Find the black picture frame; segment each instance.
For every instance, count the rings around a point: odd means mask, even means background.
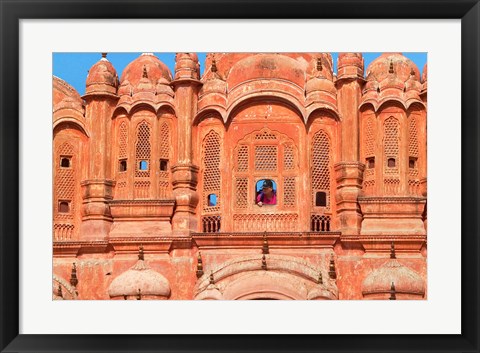
[[[479,120],[480,77],[479,73],[480,7],[478,0],[339,0],[335,1],[323,0],[262,0],[256,1],[194,0],[127,0],[123,1],[51,0],[26,1],[0,0],[1,29],[0,58],[1,85],[0,92],[0,224],[1,228],[0,245],[1,256],[0,265],[0,348],[2,352],[441,352],[479,352],[479,235],[478,231],[479,175]],[[458,335],[253,335],[244,336],[228,335],[31,335],[19,334],[19,72],[19,20],[24,19],[81,19],[85,18],[99,19],[118,18],[285,18],[289,19],[326,18],[364,18],[461,19],[461,63],[462,95],[461,99],[462,179],[461,249],[462,333]],[[192,318],[191,326],[196,324],[196,318]]]

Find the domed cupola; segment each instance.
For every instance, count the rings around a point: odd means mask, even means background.
[[[365,299],[397,299],[420,299],[424,297],[425,293],[425,282],[418,273],[400,263],[396,258],[394,246],[392,242],[390,258],[384,265],[370,273],[364,280],[362,284],[362,293]]]
[[[199,92],[199,111],[211,107],[219,108],[223,112],[226,106],[226,96],[227,84],[218,71],[217,64],[215,57],[215,54],[207,54],[206,64],[208,64],[206,71],[202,78],[203,85]]]
[[[163,78],[158,79],[155,88],[155,95],[160,95],[165,94],[171,97],[174,97],[174,92],[171,86],[170,87],[170,82],[166,80],[166,79],[162,77]]]
[[[405,81],[399,78],[395,71],[393,61],[391,61],[389,65],[388,74],[384,79],[379,82],[380,94],[380,98],[388,95],[399,95],[403,92],[404,86]]]
[[[378,96],[380,91],[379,84],[375,77],[371,74],[366,78],[367,81],[362,92],[364,102],[371,100],[375,101],[378,100]]]
[[[187,79],[194,80],[198,80],[200,73],[200,67],[198,62],[198,58],[197,54],[193,53],[177,53],[176,55],[175,76],[175,80]]]
[[[117,73],[115,69],[112,64],[108,61],[106,53],[102,53],[102,58],[90,68],[87,78],[86,83],[86,96],[96,94],[116,95],[117,91],[118,83],[118,78]]]
[[[338,60],[338,79],[363,77],[364,73],[364,60],[361,53],[339,53]]]
[[[138,260],[134,266],[127,271],[123,273],[113,280],[108,289],[109,296],[113,299],[165,299],[169,297],[171,292],[169,283],[167,279],[159,273],[150,268],[144,261],[144,256],[143,247],[140,247],[139,251]]]

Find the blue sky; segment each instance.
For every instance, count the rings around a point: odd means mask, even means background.
[[[101,59],[101,53],[53,53],[53,74],[69,83],[82,95],[85,93],[85,83],[88,72],[91,66]],[[142,53],[108,53],[107,59],[113,64],[118,74],[120,76],[126,66]],[[412,53],[404,52],[403,54],[414,62],[422,73],[423,67],[427,60],[427,53]],[[175,57],[175,53],[154,53],[158,58],[168,66],[173,74],[174,69]],[[363,53],[365,66],[365,70],[371,61],[378,57],[381,53]],[[201,72],[203,72],[203,66],[206,57],[206,53],[198,53],[199,61],[201,65]],[[332,53],[334,65],[334,73],[337,70],[336,66],[338,53]]]

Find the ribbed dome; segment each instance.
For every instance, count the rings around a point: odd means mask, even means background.
[[[256,54],[241,60],[233,66],[228,75],[227,82],[229,89],[231,89],[241,83],[256,79],[271,79],[277,78],[283,80],[287,80],[292,82],[303,88],[305,83],[305,71],[302,65],[296,60],[284,55],[278,54]]]
[[[209,93],[216,93],[225,94],[226,92],[226,82],[215,76],[210,79],[208,79],[204,82],[202,87],[199,93],[200,96],[202,96]]]
[[[152,54],[148,53],[144,53],[136,59],[126,66],[123,72],[120,81],[122,85],[125,80],[128,80],[133,87],[137,87],[142,79],[146,75],[148,79],[151,83],[156,83],[159,79],[164,78],[166,81],[171,82],[172,78],[170,71],[166,65],[160,61],[157,57]]]
[[[415,64],[409,59],[404,56],[400,53],[384,53],[378,58],[371,62],[366,71],[367,76],[372,75],[378,82],[382,81],[389,76],[391,69],[400,81],[404,82],[410,77],[412,69],[413,69],[416,79],[420,81],[420,74],[419,70]]]
[[[362,287],[362,292],[364,295],[381,293],[389,293],[393,282],[397,293],[410,294],[424,295],[425,291],[425,283],[419,274],[409,268],[404,266],[395,259],[391,259],[382,266],[368,275],[363,282]]]
[[[103,54],[101,59],[90,68],[86,81],[86,94],[97,93],[108,93],[115,94],[118,84],[118,78],[116,70],[106,57],[106,54]]]
[[[141,295],[157,296],[168,297],[170,294],[170,286],[168,280],[160,274],[147,266],[143,260],[138,260],[136,264],[130,269],[113,280],[108,290],[110,297],[129,296],[134,296],[138,294],[140,289]]]

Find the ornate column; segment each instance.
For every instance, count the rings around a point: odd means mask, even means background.
[[[336,198],[338,221],[339,227],[344,235],[355,235],[359,234],[362,218],[359,206],[357,200],[361,190],[363,178],[364,164],[359,161],[359,113],[358,108],[361,101],[361,90],[364,82],[363,75],[363,59],[360,53],[340,53],[338,60],[338,77],[336,82],[338,107],[341,118],[341,162],[334,165],[337,184]]]
[[[176,57],[175,72],[175,78],[172,83],[175,93],[175,103],[178,122],[178,140],[177,144],[178,154],[178,160],[176,164],[172,166],[172,173],[173,195],[176,201],[176,206],[174,215],[172,221],[173,233],[179,235],[184,235],[191,231],[198,231],[197,218],[195,212],[199,199],[196,188],[198,180],[198,175],[199,167],[192,164],[192,126],[197,108],[198,91],[202,83],[199,79],[199,66],[197,54],[192,53],[177,53]]]
[[[114,182],[111,173],[111,117],[118,99],[117,93],[118,79],[117,74],[113,66],[106,58],[106,53],[104,53],[101,60],[92,66],[89,72],[86,83],[86,93],[83,97],[86,101],[86,119],[90,126],[90,153],[87,160],[86,180],[81,183],[83,200],[81,234],[81,239],[96,240],[105,239],[109,233],[112,221],[108,203],[112,198]]]

